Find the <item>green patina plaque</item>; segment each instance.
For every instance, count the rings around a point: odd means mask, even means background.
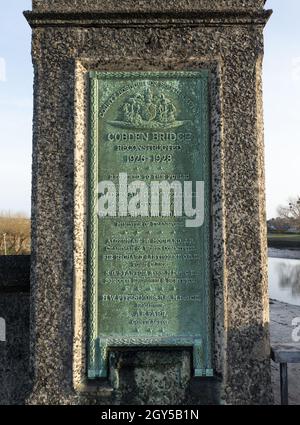
[[[210,256],[211,249],[210,238],[210,175],[208,70],[193,72],[90,72],[90,112],[89,173],[88,277],[89,287],[89,319],[88,378],[106,377],[108,372],[108,349],[116,347],[193,347],[194,370],[196,376],[212,376],[211,354],[212,334]],[[195,206],[196,182],[202,182],[204,190],[201,225],[188,228],[183,199],[181,216],[176,209],[174,192],[178,198],[181,192],[169,191],[170,214],[151,214],[155,199],[150,192],[153,182],[180,183],[184,194],[185,182],[192,182],[192,199]],[[137,181],[142,182],[149,190],[138,202],[130,184]],[[116,189],[108,199],[107,190],[100,193],[99,182],[110,182]],[[100,196],[106,196],[105,208],[111,212],[115,209],[115,214],[99,215]],[[140,214],[130,214],[130,201],[140,210]],[[161,189],[161,200],[156,204],[162,211],[164,193]]]

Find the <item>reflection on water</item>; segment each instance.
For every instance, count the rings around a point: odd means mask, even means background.
[[[294,296],[299,296],[300,294],[300,265],[287,264],[280,262],[282,263],[280,263],[276,265],[276,269],[278,276],[279,280],[279,284],[282,289],[286,289],[291,288],[292,294]]]
[[[269,284],[270,298],[285,302],[291,304],[300,305],[300,260],[285,259],[279,258],[269,258]]]

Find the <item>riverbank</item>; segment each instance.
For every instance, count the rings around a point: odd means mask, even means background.
[[[296,306],[284,303],[274,300],[270,300],[270,322],[271,344],[282,343],[292,343],[292,333],[294,329],[292,322],[296,317],[300,317],[300,306]],[[289,386],[289,403],[295,405],[300,405],[300,364],[288,364]],[[280,380],[279,365],[272,362],[272,381],[275,400],[275,404],[280,404]]]
[[[268,235],[268,245],[270,248],[289,249],[296,249],[300,250],[300,234],[276,234],[271,233],[269,234]]]

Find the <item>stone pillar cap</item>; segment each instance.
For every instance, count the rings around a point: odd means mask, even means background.
[[[91,12],[116,13],[161,12],[178,12],[176,13],[193,11],[197,12],[212,11],[210,12],[232,11],[255,12],[263,10],[266,0],[32,0],[33,12],[71,12]]]
[[[87,27],[101,27],[108,26],[113,27],[140,26],[150,28],[156,27],[203,26],[242,25],[257,25],[264,26],[273,11],[264,9],[265,0],[135,0],[33,0],[33,10],[24,12],[24,14],[32,28],[60,26]]]

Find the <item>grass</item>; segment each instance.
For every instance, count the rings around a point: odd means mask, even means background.
[[[300,234],[275,234],[271,233],[273,234],[268,234],[268,238],[271,239],[281,239],[288,240],[286,239],[293,240],[299,240],[300,242]]]

